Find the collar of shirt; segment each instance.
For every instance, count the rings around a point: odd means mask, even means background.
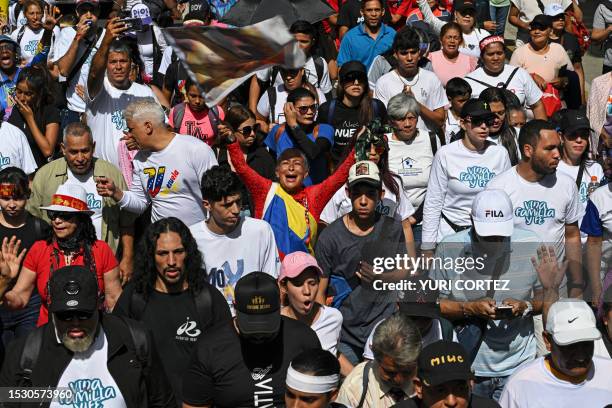
[[[373,41],[377,41],[381,38],[388,34],[391,29],[386,24],[382,23],[380,29],[379,33],[376,38],[377,39],[373,39]],[[369,34],[365,31],[365,23],[360,23],[358,27],[358,31],[359,35],[366,36],[370,38],[371,38]]]
[[[379,380],[375,372],[377,367],[375,367],[376,363],[375,362],[369,375],[374,377],[369,378],[371,384],[373,379],[378,386],[378,395],[379,401],[386,397],[393,399],[391,392],[392,387],[383,382]],[[409,383],[401,388],[405,395],[405,399],[409,398],[413,392],[411,385]]]

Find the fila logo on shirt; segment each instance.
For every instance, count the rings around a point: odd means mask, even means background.
[[[194,320],[189,320],[189,317],[187,317],[187,321],[180,326],[179,327],[176,332],[177,336],[176,337],[177,340],[190,341],[195,342],[202,331],[197,328],[197,322]]]
[[[465,171],[460,173],[459,177],[459,181],[466,182],[470,188],[484,188],[488,183],[496,174],[485,167],[477,166],[470,166]]]
[[[255,383],[253,399],[253,406],[264,408],[273,406],[273,398],[271,398],[273,393],[273,388],[271,384],[272,378],[265,378],[274,366],[270,365],[264,368],[254,368],[251,374],[252,379],[257,382]]]
[[[555,208],[548,208],[547,202],[543,201],[535,200],[530,200],[525,202],[524,200],[523,207],[516,207],[514,214],[516,217],[525,218],[525,225],[530,225],[534,224],[539,225],[545,224],[544,223],[547,218],[555,218]]]

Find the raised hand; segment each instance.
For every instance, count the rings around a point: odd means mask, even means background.
[[[542,245],[537,251],[537,258],[532,256],[531,260],[535,270],[537,271],[540,281],[545,289],[558,289],[565,275],[567,267],[567,261],[564,261],[560,266],[559,264],[553,247]]]
[[[12,236],[10,240],[6,237],[3,239],[0,254],[1,258],[0,265],[0,274],[5,278],[14,279],[18,276],[21,266],[23,260],[28,249],[23,249],[20,253],[19,250],[22,240],[18,240],[16,236]]]
[[[44,9],[43,28],[46,30],[53,30],[58,23],[62,16],[58,8],[48,5]]]

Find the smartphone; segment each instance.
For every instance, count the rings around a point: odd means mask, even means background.
[[[125,19],[118,20],[125,25],[127,29],[127,31],[135,31],[139,32],[144,30],[142,23],[142,19],[138,18],[125,18]]]
[[[497,317],[500,319],[509,319],[513,317],[512,306],[508,305],[499,305],[495,307]]]

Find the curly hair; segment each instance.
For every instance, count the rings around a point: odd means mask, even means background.
[[[83,213],[76,213],[74,221],[77,226],[75,232],[69,237],[62,240],[58,240],[58,246],[63,250],[76,250],[85,247],[91,247],[97,240],[96,231],[90,215]],[[50,244],[55,240],[57,240],[55,234],[53,234],[47,238],[47,243]]]
[[[236,173],[225,167],[216,165],[205,172],[201,181],[201,188],[202,198],[214,202],[222,201],[226,197],[236,194],[241,194],[243,185]]]
[[[203,270],[202,256],[198,249],[197,244],[189,229],[182,221],[175,217],[170,217],[159,220],[149,226],[140,244],[134,260],[134,290],[139,293],[143,294],[144,298],[148,300],[148,297],[154,290],[158,274],[155,262],[155,254],[158,240],[163,233],[168,233],[173,232],[179,235],[186,252],[185,262],[183,272],[188,284],[188,290],[195,295],[205,286],[206,274]]]

